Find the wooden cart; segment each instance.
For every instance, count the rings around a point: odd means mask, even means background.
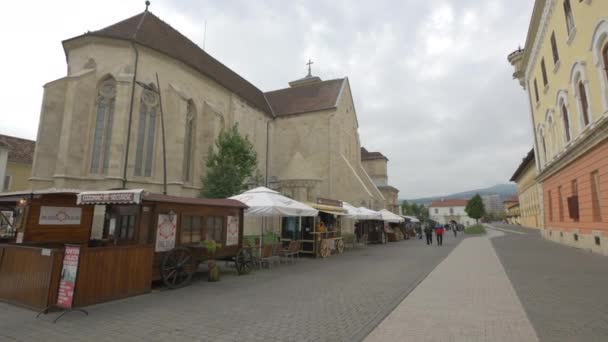
[[[243,246],[243,210],[248,207],[239,201],[227,199],[209,199],[178,197],[151,193],[140,190],[120,190],[118,191],[105,191],[83,192],[78,195],[78,205],[105,205],[102,239],[101,243],[118,245],[127,244],[146,244],[154,246],[151,281],[162,280],[168,288],[178,288],[188,284],[201,263],[208,260],[221,260],[234,262],[238,274],[248,274],[253,268],[253,257],[250,249]]]

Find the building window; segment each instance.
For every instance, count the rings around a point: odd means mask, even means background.
[[[578,87],[580,102],[581,108],[581,112],[584,125],[585,126],[589,125],[590,120],[589,117],[589,105],[586,93],[586,89],[584,83],[581,81],[579,81]]]
[[[558,49],[556,41],[555,32],[553,32],[550,40],[551,40],[552,53],[554,64],[557,64],[559,61],[559,56]]]
[[[601,197],[600,186],[600,176],[597,170],[591,173],[591,184],[592,192],[591,190],[592,196],[592,204],[593,218],[594,222],[602,222],[601,203],[600,195]]]
[[[534,83],[535,97],[537,104],[539,101],[539,94],[538,90],[537,79],[534,79]]]
[[[552,192],[550,191],[548,191],[548,205],[549,221],[552,222],[553,222],[553,213]]]
[[[544,131],[541,139],[542,139],[543,157],[543,158],[546,163],[547,159],[547,153],[546,140],[544,136]]]
[[[545,86],[545,88],[548,84],[548,79],[547,75],[545,62],[544,57],[541,61],[541,70],[543,82],[543,86]]]
[[[214,216],[216,217],[206,217],[206,223],[205,230],[206,228],[205,240],[213,240],[217,242],[222,242],[224,234],[224,217],[220,217]]]
[[[11,185],[11,183],[12,177],[8,175],[5,175],[3,182],[3,186],[2,191],[8,191],[10,189]]]
[[[434,210],[436,215],[437,213],[438,215],[438,208],[435,208]]]
[[[562,188],[560,185],[558,188],[558,198],[559,204],[558,202],[559,207],[558,208],[559,220],[560,222],[564,222],[564,206],[562,192]]]
[[[449,212],[450,210],[450,214],[453,214],[454,213],[454,209],[452,208],[450,208]]]
[[[196,127],[196,112],[194,104],[191,100],[190,102],[189,100],[187,108],[185,128],[184,146],[183,169],[183,181],[188,182],[192,181],[193,158],[194,146]]]
[[[182,243],[197,243],[201,241],[201,237],[202,225],[203,217],[198,216],[183,215],[181,219],[181,235],[180,233]]]
[[[570,0],[564,0],[563,6],[564,8],[566,22],[568,35],[570,35],[574,29],[575,28],[574,19],[570,2]]]
[[[109,166],[109,159],[112,134],[113,119],[116,93],[116,83],[114,79],[110,78],[101,83],[98,90],[96,110],[95,125],[93,136],[93,142],[91,159],[90,172],[94,174],[106,174]]]
[[[607,79],[608,77],[608,42],[604,47],[602,51],[602,57],[604,64],[604,71],[606,75]]]
[[[570,128],[569,115],[567,108],[564,102],[561,104],[562,118],[564,127],[566,142],[570,142],[571,138]]]
[[[579,220],[580,215],[579,210],[580,210],[579,206],[578,193],[578,183],[576,179],[571,181],[571,186],[572,196],[569,203],[570,217],[574,220],[572,221],[578,222]]]
[[[154,146],[156,131],[156,121],[158,105],[158,95],[147,89],[142,92],[140,104],[140,109],[139,124],[137,136],[135,171],[135,176],[144,176],[149,177],[152,173]]]

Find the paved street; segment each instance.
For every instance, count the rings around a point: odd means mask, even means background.
[[[526,235],[505,232],[503,237],[491,239],[497,254],[541,341],[608,341],[608,299],[606,295],[608,288],[608,258],[578,249],[543,240],[537,230],[528,229],[505,225],[496,225],[497,228],[517,231]]]
[[[443,247],[427,246],[421,240],[390,243],[384,246],[374,245],[323,260],[302,259],[297,265],[283,265],[270,271],[266,270],[247,276],[226,275],[219,284],[200,281],[189,287],[172,291],[157,291],[150,294],[87,308],[89,316],[85,317],[77,313],[68,314],[55,325],[51,321],[56,314],[35,320],[35,312],[0,303],[0,340],[47,341],[104,341],[174,341],[179,340],[222,341],[360,341],[437,265],[450,253],[459,240],[448,237]]]

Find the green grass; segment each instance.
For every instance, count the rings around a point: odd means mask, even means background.
[[[469,234],[473,235],[478,234],[485,234],[486,232],[486,231],[483,225],[479,224],[478,224],[466,228],[464,232],[466,233],[464,234]]]

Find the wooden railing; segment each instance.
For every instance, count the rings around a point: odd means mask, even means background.
[[[74,305],[80,307],[108,301],[141,294],[149,292],[151,287],[152,267],[154,252],[152,246],[117,246],[94,248],[84,248],[82,251],[76,286]]]
[[[0,245],[0,300],[34,309],[43,309],[56,302],[60,274],[62,265],[63,249],[10,245]]]

